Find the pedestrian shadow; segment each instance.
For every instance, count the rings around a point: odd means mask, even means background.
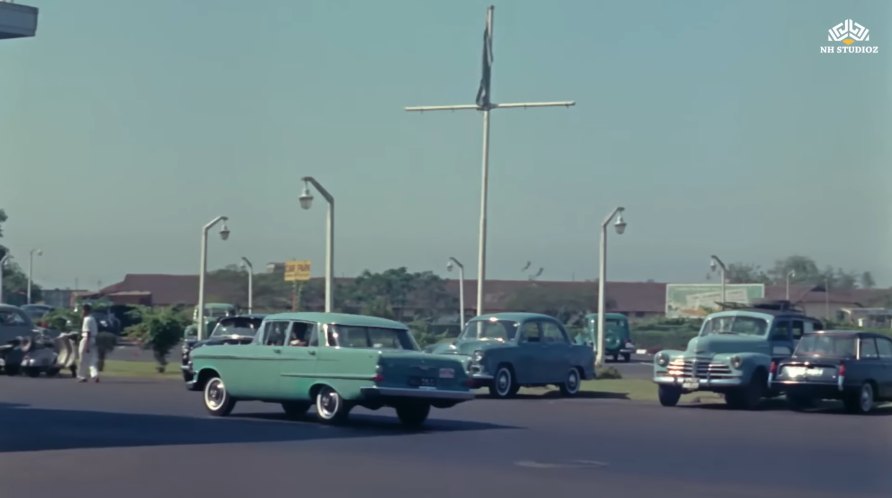
[[[260,418],[212,418],[122,413],[80,410],[57,410],[31,407],[27,405],[0,402],[0,425],[3,429],[0,439],[0,453],[74,449],[190,445],[274,442],[394,436],[400,434],[399,423],[392,420],[389,425],[382,417],[360,418],[355,423],[351,417],[343,427],[324,427],[317,423],[271,423]],[[478,423],[432,420],[425,430],[468,431],[507,427]]]

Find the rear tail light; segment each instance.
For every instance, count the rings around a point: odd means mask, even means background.
[[[772,375],[776,374],[777,372],[777,368],[778,366],[776,361],[772,361],[770,365],[770,369],[769,370]]]
[[[375,383],[379,383],[383,381],[384,379],[383,373],[382,370],[381,365],[377,365],[376,367],[376,371],[374,376],[372,379]]]
[[[840,363],[839,367],[838,368],[838,374],[840,377],[844,377],[846,373],[846,367],[844,363]]]
[[[471,388],[475,387],[475,382],[473,378],[469,378],[464,381],[464,385]]]

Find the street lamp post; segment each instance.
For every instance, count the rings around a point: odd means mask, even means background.
[[[248,313],[251,314],[253,313],[253,266],[251,262],[246,257],[242,257],[242,266],[247,269],[248,273]]]
[[[606,302],[605,295],[607,236],[607,226],[614,217],[618,215],[617,219],[614,226],[617,234],[623,234],[627,225],[622,216],[624,209],[623,207],[617,207],[610,214],[601,224],[598,291],[598,319],[596,359],[596,367],[599,368],[603,366],[604,362],[604,340],[605,312]]]
[[[715,272],[717,264],[721,269],[721,300],[722,306],[724,309],[724,304],[726,301],[726,275],[727,267],[719,257],[715,255],[712,255],[711,258],[710,268]]]
[[[789,301],[790,299],[790,282],[791,278],[795,278],[795,270],[791,270],[787,273],[786,278],[786,300]]]
[[[313,185],[327,201],[328,205],[326,228],[326,252],[325,275],[325,312],[331,312],[333,300],[333,250],[334,242],[333,238],[334,222],[334,198],[327,190],[312,177],[307,176],[302,178],[305,183],[305,187],[299,199],[301,207],[306,210],[311,208],[313,197],[309,190],[309,184]]]
[[[207,242],[209,229],[222,220],[223,224],[219,233],[222,240],[227,240],[229,236],[230,232],[226,224],[228,217],[224,216],[218,216],[202,228],[201,248],[199,283],[198,316],[198,340],[203,340],[205,336],[204,304],[205,298],[205,280],[207,269]]]
[[[27,286],[27,303],[30,304],[32,303],[32,291],[33,269],[33,265],[34,255],[41,256],[43,254],[41,249],[30,249],[29,268],[29,272]]]
[[[456,258],[450,257],[447,263],[447,271],[451,272],[454,266],[458,266],[459,276],[460,311],[460,332],[465,324],[465,315],[464,292],[464,267]]]
[[[831,319],[830,306],[830,281],[829,277],[825,277],[825,313],[828,321],[832,320]]]
[[[7,253],[0,260],[0,304],[4,303],[3,298],[3,273],[4,267],[7,261],[12,258],[11,254]]]

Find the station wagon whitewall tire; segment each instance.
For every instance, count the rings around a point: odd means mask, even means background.
[[[568,372],[564,383],[560,385],[561,394],[565,396],[576,396],[579,391],[581,382],[579,372],[576,368],[571,368]]]
[[[492,383],[489,388],[490,393],[493,397],[500,398],[509,398],[514,396],[519,389],[519,385],[515,381],[512,369],[507,365],[500,365],[496,371]]]
[[[343,422],[347,418],[349,411],[349,407],[343,398],[332,388],[328,386],[322,386],[316,394],[316,407],[317,417],[322,421],[328,423],[338,423]]]
[[[230,414],[235,404],[235,402],[229,394],[225,387],[223,380],[219,377],[213,377],[205,383],[203,398],[206,410],[212,415],[217,416],[226,416]]]

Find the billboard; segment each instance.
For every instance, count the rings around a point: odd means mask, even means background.
[[[721,292],[721,284],[666,284],[666,316],[670,318],[690,318],[703,317],[712,312],[719,311],[719,307],[716,303],[722,301]],[[738,303],[749,304],[765,297],[765,284],[726,284],[725,301]]]
[[[293,260],[285,262],[284,280],[289,282],[302,281],[306,281],[310,279],[311,275],[311,264],[310,260]]]

